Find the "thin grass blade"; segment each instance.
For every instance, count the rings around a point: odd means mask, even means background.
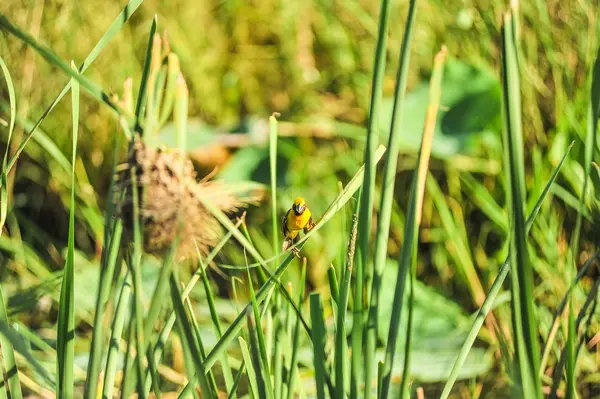
[[[152,60],[152,51],[154,43],[154,38],[157,27],[157,16],[155,15],[152,21],[149,36],[142,73],[138,94],[135,111],[136,126],[135,127],[136,132],[142,136],[143,132],[139,124],[144,112],[147,98],[148,82]]]
[[[524,211],[526,200],[521,113],[521,103],[516,29],[517,30],[515,15],[510,12],[504,15],[502,67],[503,81],[503,140],[505,144],[504,159],[504,166],[508,174],[507,183],[507,199],[511,224],[510,242],[512,269],[511,301],[512,311],[513,335],[515,343],[515,357],[518,367],[517,385],[516,383],[514,395],[532,398],[542,398],[540,379],[536,376],[540,361],[537,328],[534,311],[533,280],[533,269],[529,259]]]
[[[22,397],[21,386],[18,374],[18,371],[16,363],[13,344],[7,335],[6,335],[0,331],[0,343],[4,360],[4,364],[6,372],[6,376],[12,399],[21,399]],[[8,316],[3,295],[2,289],[0,286],[0,322],[4,323],[9,329]]]
[[[115,207],[114,194],[114,179],[110,180],[108,192],[108,204],[105,216],[104,227],[105,230],[102,253],[100,262],[101,266],[99,286],[96,301],[96,310],[94,317],[90,353],[88,361],[87,373],[84,390],[84,397],[90,397],[92,392],[97,392],[103,352],[105,343],[104,334],[104,317],[106,312],[120,247],[123,228],[121,220],[112,221],[112,217]],[[118,157],[119,135],[115,135],[115,143],[112,170],[111,176],[115,176]]]
[[[336,395],[337,399],[342,399],[346,397],[346,393],[347,370],[346,366],[348,362],[346,355],[347,351],[346,330],[345,326],[352,273],[355,255],[358,219],[357,214],[360,201],[356,201],[355,209],[352,218],[351,230],[348,243],[346,257],[346,266],[344,270],[340,289],[338,305],[338,312],[336,318],[335,352],[334,356]]]
[[[201,335],[201,331],[195,316],[193,307],[189,296],[185,299],[187,300],[182,300],[189,316],[190,321],[193,328],[193,331],[200,353],[201,358],[203,361],[206,355],[203,341]],[[210,389],[213,396],[218,396],[218,390],[215,378],[212,370],[208,370],[207,374]]]
[[[10,119],[8,129],[8,137],[7,137],[5,154],[3,159],[2,168],[0,195],[0,235],[1,237],[8,212],[8,184],[7,180],[8,173],[7,162],[10,148],[10,144],[15,125],[16,115],[16,99],[14,87],[10,73],[3,58],[0,56],[0,68],[2,69],[8,93],[9,101]]]
[[[79,119],[79,83],[76,79],[72,79],[72,117],[73,121],[71,189],[68,243],[66,262],[63,275],[60,298],[57,330],[58,394],[59,398],[71,398],[73,393],[74,339],[75,341],[74,320],[74,252],[75,216],[75,187],[76,183],[75,172],[75,167]],[[74,63],[70,66],[77,74],[77,69]]]
[[[378,29],[371,88],[371,94],[364,160],[365,166],[364,189],[361,196],[358,229],[358,243],[360,260],[357,261],[355,274],[356,278],[353,324],[352,333],[352,348],[353,354],[351,364],[351,398],[357,398],[362,376],[362,364],[364,324],[366,317],[364,306],[364,300],[369,298],[364,295],[370,293],[373,276],[373,266],[369,261],[371,225],[375,190],[376,167],[377,163],[376,156],[376,149],[378,145],[378,138],[379,115],[382,101],[383,81],[385,72],[389,17],[392,0],[381,0]]]
[[[183,303],[181,299],[181,295],[175,275],[171,273],[170,280],[171,296],[177,316],[177,320],[180,327],[181,339],[184,346],[191,354],[194,364],[196,370],[193,371],[199,383],[203,397],[207,398],[211,397],[211,390],[205,374],[205,365],[201,355],[200,350],[193,334],[193,329],[188,318],[187,317]]]
[[[367,294],[369,299],[368,318],[365,328],[366,343],[365,352],[365,383],[368,387],[372,378],[373,364],[376,348],[378,329],[377,321],[378,317],[380,287],[387,256],[387,250],[396,177],[398,156],[400,148],[400,127],[402,123],[402,111],[404,107],[411,50],[414,24],[417,7],[417,0],[410,0],[409,9],[399,57],[399,64],[397,72],[392,115],[388,145],[388,151],[384,171],[375,243],[373,285],[368,288]],[[372,390],[366,388],[364,394],[366,399],[371,398]]]
[[[10,111],[10,118],[8,130],[8,136],[6,144],[6,149],[2,164],[0,196],[0,237],[3,231],[8,212],[7,160],[12,136],[14,130],[16,115],[16,104],[14,87],[10,73],[2,57],[0,57],[0,66],[2,70],[8,91]],[[0,344],[2,351],[6,373],[6,377],[12,398],[21,399],[22,397],[21,387],[16,364],[13,345],[5,335],[0,334]],[[8,314],[7,314],[1,287],[0,288],[0,320],[4,322],[8,325]],[[6,387],[3,386],[4,397],[6,395]]]
[[[292,340],[292,351],[289,369],[289,374],[287,384],[288,386],[287,399],[294,399],[294,394],[296,382],[298,359],[298,355],[300,347],[300,320],[297,318]],[[298,303],[298,307],[300,308],[304,298],[306,278],[306,257],[303,261],[300,281],[300,285]]]
[[[315,377],[318,399],[325,399],[325,386],[326,382],[325,373],[325,344],[327,340],[327,334],[324,323],[323,316],[323,309],[321,299],[319,293],[312,293],[309,299],[312,324],[312,329],[313,357],[313,361],[315,372]]]
[[[278,135],[277,114],[273,114],[269,119],[269,147],[270,169],[271,192],[272,212],[272,223],[273,245],[273,252],[276,257],[279,253],[279,230],[277,212],[277,143]]]
[[[128,272],[123,282],[116,307],[112,323],[111,334],[109,342],[108,352],[104,376],[104,381],[102,395],[103,399],[113,399],[114,382],[116,373],[119,348],[122,335],[126,312],[130,304],[131,282],[130,273]],[[95,391],[91,391],[91,395],[95,395]]]
[[[408,275],[412,275],[411,285],[416,273],[412,269],[416,262],[412,259],[418,242],[418,232],[421,220],[422,204],[434,130],[441,94],[441,85],[443,73],[443,67],[447,50],[443,46],[441,51],[435,56],[434,67],[431,79],[429,101],[421,147],[419,152],[417,168],[414,172],[404,230],[404,238],[398,264],[399,270],[396,284],[390,325],[388,335],[385,359],[383,386],[381,390],[381,397],[387,399],[391,389],[391,377],[395,356],[404,299],[407,294],[406,285]],[[405,392],[404,385],[408,379],[408,369],[411,349],[407,342],[405,349],[405,364],[402,381],[403,387],[401,395]],[[412,314],[412,307],[408,306],[409,322]],[[407,336],[411,334],[410,324],[407,328]]]
[[[252,324],[248,325],[251,341],[251,348],[253,352],[253,359],[256,363],[254,368],[257,368],[259,379],[259,390],[265,398],[270,399],[274,398],[270,374],[269,358],[267,354],[264,335],[262,327],[262,321],[258,306],[249,267],[247,273],[251,298],[252,310],[253,316],[248,315],[248,319]]]
[[[246,342],[242,337],[238,337],[238,341],[241,349],[244,362],[246,366],[246,374],[247,374],[252,396],[254,398],[260,398],[259,391],[259,384],[253,362],[253,360]],[[242,370],[237,372],[241,377]]]
[[[204,265],[200,264],[199,270],[206,295],[212,322],[217,339],[221,339],[223,332],[219,317],[215,304],[214,296],[208,278]],[[232,371],[229,365],[227,354],[225,353],[220,357],[220,361],[227,391],[231,392],[233,389],[234,380]]]

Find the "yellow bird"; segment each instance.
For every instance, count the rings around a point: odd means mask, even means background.
[[[298,196],[295,200],[291,208],[286,213],[282,221],[282,231],[285,237],[283,244],[282,250],[287,251],[292,246],[298,242],[299,238],[299,233],[303,230],[305,234],[312,229],[315,225],[312,220],[312,215],[310,211],[307,207],[304,198]],[[295,247],[292,251],[298,256],[298,251]]]

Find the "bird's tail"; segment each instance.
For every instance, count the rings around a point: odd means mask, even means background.
[[[294,240],[288,237],[286,237],[283,242],[282,249],[283,252],[285,252],[294,244]]]

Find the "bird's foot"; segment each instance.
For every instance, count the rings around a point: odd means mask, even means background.
[[[291,250],[294,255],[299,258],[300,258],[299,251],[297,248],[292,248]]]

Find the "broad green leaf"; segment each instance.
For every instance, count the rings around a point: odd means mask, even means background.
[[[457,59],[448,59],[443,72],[441,105],[437,119],[432,147],[432,156],[442,159],[449,159],[456,154],[479,154],[487,141],[499,143],[501,103],[499,82],[496,76],[482,67],[467,64]],[[426,81],[407,94],[403,108],[403,113],[411,118],[403,118],[399,131],[401,152],[418,153],[421,134],[428,104],[429,86]],[[382,115],[380,122],[380,134],[387,134],[392,117],[393,99],[388,98],[384,100]]]

